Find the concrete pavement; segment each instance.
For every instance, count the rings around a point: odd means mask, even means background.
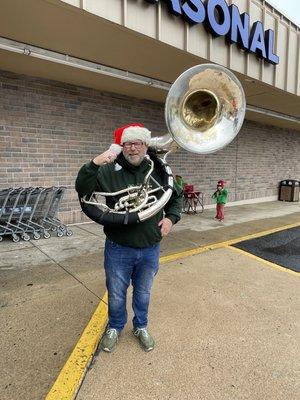
[[[105,291],[102,253],[104,238],[100,228],[94,224],[87,224],[73,227],[74,236],[16,244],[6,240],[0,244],[1,302],[0,322],[2,327],[0,334],[2,356],[0,360],[2,375],[2,382],[0,388],[0,398],[4,400],[25,399],[44,399],[79,338]],[[162,242],[162,256],[213,243],[220,242],[269,229],[300,222],[300,208],[299,203],[274,202],[231,207],[226,210],[227,221],[222,225],[213,219],[214,210],[205,210],[203,214],[184,216],[182,222],[177,225],[171,235]],[[176,335],[170,339],[174,344],[178,342],[176,334],[186,331],[185,317],[191,322],[198,314],[192,306],[193,316],[185,303],[193,288],[189,286],[195,281],[196,290],[207,294],[200,284],[206,282],[210,286],[208,271],[202,271],[203,261],[199,259],[199,267],[191,261],[203,256],[199,255],[162,266],[155,286],[151,312],[152,330],[157,340],[157,347],[150,357],[165,358],[160,355],[164,351],[165,329]],[[283,299],[288,299],[288,292],[293,294],[291,308],[295,309],[296,303],[294,282],[299,285],[298,278],[277,270],[278,278],[274,278],[274,271],[260,265],[253,267],[257,274],[264,272],[269,278],[264,277],[268,289],[268,278],[274,283],[274,288],[284,286]],[[205,268],[210,268],[220,262],[227,265],[220,275],[218,290],[232,284],[229,279],[236,270],[231,271],[233,260],[242,257],[231,249],[221,249],[222,254],[215,250],[206,254],[214,254],[217,258],[209,261]],[[121,357],[123,345],[126,354],[123,364],[127,363],[128,349],[138,357],[133,361],[144,363],[145,357],[131,337],[124,332],[124,339],[111,358],[106,358],[102,365],[102,354],[99,355],[99,368],[111,369],[113,357]],[[285,326],[292,321],[294,314],[286,307],[289,303],[278,304],[277,310],[292,317],[291,321],[283,320]],[[96,385],[93,393],[80,391],[79,396],[97,396],[105,389]],[[178,304],[173,302],[173,298],[183,300],[184,313],[176,314]],[[174,314],[177,322],[172,324],[163,322],[170,311]],[[213,312],[218,314],[217,302],[215,311],[210,304],[198,304],[201,310],[209,306]],[[245,283],[239,277],[237,287],[244,287]],[[169,393],[165,384],[162,392],[166,397]],[[199,324],[207,320],[199,313]],[[268,328],[268,319],[263,316],[264,325]],[[216,325],[223,324],[222,319],[216,318]],[[261,275],[252,275],[253,280],[261,279]],[[271,302],[265,289],[266,303]],[[182,370],[182,376],[190,376],[187,371]],[[174,271],[178,281],[172,282]],[[255,308],[255,303],[247,306],[251,310]],[[167,350],[165,363],[170,358]],[[93,365],[98,368],[98,357]],[[174,374],[172,379],[179,379],[179,375]],[[107,386],[107,379],[103,379],[102,384]],[[184,267],[188,263],[192,272]],[[146,391],[143,398],[152,394]],[[262,296],[262,288],[256,294]],[[271,323],[277,313],[270,317]],[[85,379],[90,379],[91,370]],[[193,279],[188,281],[190,272]],[[214,340],[219,341],[220,333]],[[240,265],[234,265],[239,271]],[[196,281],[195,274],[201,282]],[[253,318],[258,321],[256,313]],[[81,390],[86,386],[85,380]],[[120,371],[121,365],[115,372]]]
[[[100,351],[86,376],[78,395],[77,400],[123,399],[138,400],[182,400],[220,400],[229,399],[270,400],[299,399],[300,389],[299,383],[300,351],[299,311],[300,307],[299,277],[266,267],[257,261],[240,254],[228,247],[214,250],[163,265],[155,283],[152,300],[150,326],[157,343],[153,352],[145,353],[139,346],[132,334],[128,324],[114,353],[108,354]]]

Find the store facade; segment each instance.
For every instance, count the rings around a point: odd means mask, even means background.
[[[114,128],[132,122],[142,122],[156,135],[165,134],[164,103],[170,85],[187,68],[200,63],[216,63],[233,71],[242,83],[246,95],[247,105],[246,119],[240,132],[232,143],[217,153],[206,155],[197,155],[180,150],[169,158],[172,170],[204,192],[206,206],[211,204],[210,196],[218,179],[225,179],[230,191],[230,202],[257,202],[277,199],[279,181],[287,178],[300,179],[300,134],[299,111],[300,107],[299,28],[263,0],[162,1],[148,0],[28,0],[5,0],[2,5],[3,10],[0,20],[0,77],[1,89],[0,106],[1,168],[0,187],[23,186],[67,186],[67,193],[59,215],[67,223],[84,221],[73,185],[78,170],[82,164],[107,148],[112,141]]]

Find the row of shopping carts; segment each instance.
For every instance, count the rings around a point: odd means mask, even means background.
[[[66,187],[19,187],[17,188],[11,188],[0,190],[0,242],[5,235],[9,235],[14,242],[18,242],[22,239],[27,241],[32,238],[37,240],[42,237],[47,239],[51,237],[51,232],[55,232],[58,237],[66,236],[70,236],[74,233],[57,218],[58,207],[63,197]]]

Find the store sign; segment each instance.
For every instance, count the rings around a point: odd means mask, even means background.
[[[262,23],[258,21],[254,23],[250,30],[250,17],[248,13],[244,13],[240,14],[238,7],[235,5],[228,6],[225,0],[163,0],[168,6],[169,12],[182,18],[192,24],[196,24],[203,23],[206,29],[215,37],[224,36],[230,44],[235,43],[241,48],[249,52],[254,53],[259,57],[273,64],[279,64],[279,58],[274,52],[274,31],[270,29],[264,31],[264,27]],[[144,0],[148,3],[153,4],[158,4],[161,0]]]

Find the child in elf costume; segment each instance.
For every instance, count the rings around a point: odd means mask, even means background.
[[[225,221],[224,220],[224,208],[227,201],[228,194],[228,190],[224,187],[225,183],[223,180],[219,180],[217,184],[217,189],[212,196],[213,200],[214,198],[216,202],[216,214],[215,219],[217,219],[221,222]]]

